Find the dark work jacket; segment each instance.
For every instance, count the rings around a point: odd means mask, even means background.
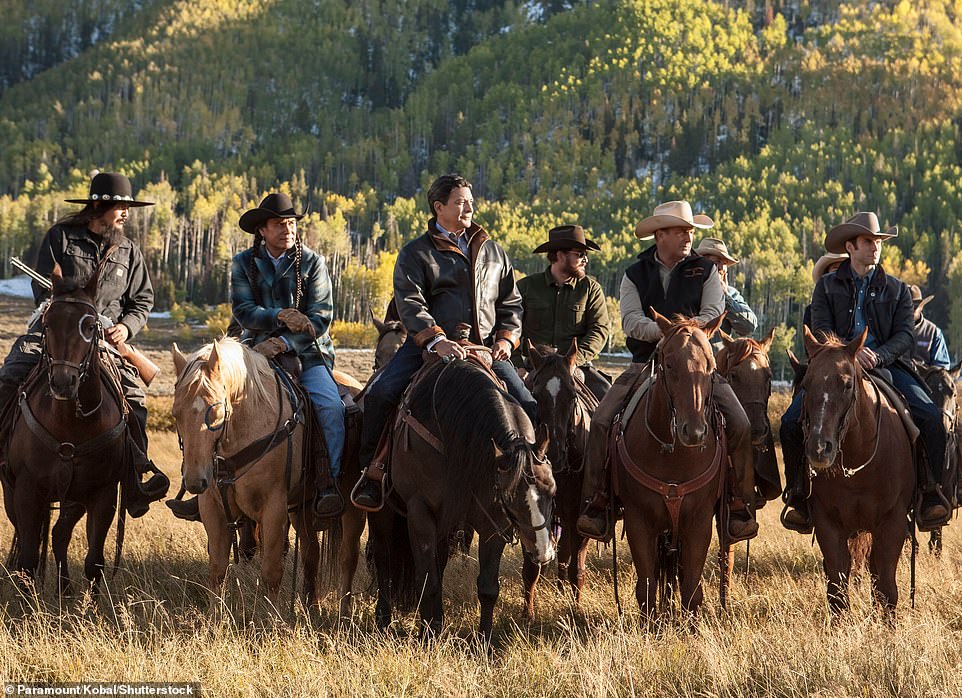
[[[143,255],[137,246],[128,238],[122,236],[116,241],[117,247],[105,263],[99,279],[96,300],[98,312],[117,324],[123,324],[129,329],[131,339],[144,327],[153,306],[153,292]],[[55,264],[60,264],[63,278],[83,284],[94,274],[108,246],[101,237],[93,234],[83,225],[56,225],[50,228],[41,244],[35,271],[49,278]],[[33,282],[34,299],[39,303],[49,296],[49,292]]]
[[[446,335],[450,340],[458,337],[457,325],[464,323],[471,327],[470,340],[490,347],[497,339],[507,339],[515,349],[519,345],[521,332],[522,300],[515,281],[511,262],[504,250],[479,226],[474,225],[464,233],[469,239],[469,257],[445,234],[437,229],[432,217],[426,233],[406,244],[399,252],[394,271],[394,298],[403,324],[418,346],[423,347],[437,336]]]
[[[659,264],[655,257],[656,246],[652,245],[638,256],[639,260],[625,271],[627,278],[636,286],[645,314],[651,317],[649,308],[654,308],[659,314],[669,317],[675,314],[690,316],[699,315],[704,284],[713,267],[713,263],[703,257],[693,254],[677,264],[671,271],[667,293],[664,291],[659,272]],[[626,337],[626,346],[632,353],[632,362],[641,363],[649,361],[656,346],[656,342],[646,342],[630,337]]]
[[[914,324],[913,305],[908,287],[899,279],[889,275],[878,264],[867,289],[863,311],[868,329],[879,345],[873,350],[879,359],[879,367],[885,367],[893,363],[912,348]],[[849,260],[844,260],[836,271],[823,276],[815,286],[811,307],[811,331],[833,332],[844,341],[849,340],[855,320],[856,288]]]

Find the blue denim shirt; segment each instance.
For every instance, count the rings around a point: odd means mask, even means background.
[[[852,334],[845,341],[849,341],[860,335],[866,327],[866,322],[864,314],[864,309],[867,290],[870,282],[875,272],[874,266],[871,271],[863,277],[859,278],[853,269],[851,272],[854,280],[857,295],[855,309],[854,313],[855,317],[852,329]],[[875,348],[878,344],[876,338],[869,332],[866,338],[865,346],[869,348]]]

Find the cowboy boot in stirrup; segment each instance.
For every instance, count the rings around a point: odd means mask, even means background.
[[[942,526],[947,523],[951,516],[951,509],[948,504],[938,485],[929,485],[921,494],[921,500],[918,510],[917,523],[920,531],[929,531]]]
[[[613,533],[613,526],[610,517],[610,510],[608,496],[604,492],[595,494],[593,498],[586,503],[585,509],[576,522],[576,528],[582,536],[603,542],[610,540]]]
[[[316,517],[321,518],[329,518],[341,515],[344,509],[344,502],[342,498],[336,481],[331,480],[329,485],[323,489],[319,488],[315,495],[313,506],[313,512]]]
[[[170,486],[170,482],[166,475],[158,470],[148,459],[145,464],[131,464],[127,476],[128,481],[126,506],[128,514],[133,518],[138,518],[147,513],[150,504],[165,497]],[[154,474],[145,482],[141,482],[141,473],[149,470]]]
[[[165,505],[170,509],[176,518],[188,521],[200,521],[199,506],[199,499],[196,495],[186,500],[182,499],[187,491],[183,482],[179,491],[176,497],[165,501]]]
[[[730,542],[736,543],[754,538],[758,532],[758,526],[753,513],[746,502],[742,498],[736,497],[732,497],[731,502],[727,526]]]
[[[351,501],[356,507],[369,512],[375,512],[380,510],[384,504],[384,484],[383,473],[381,478],[371,477],[366,470],[353,489],[351,495]],[[384,468],[378,464],[374,467]]]
[[[783,425],[781,436],[786,480],[786,487],[783,493],[785,506],[780,516],[780,521],[785,528],[806,535],[811,534],[814,528],[808,501],[805,472],[806,464],[802,445],[798,442],[801,437],[801,428],[795,425]]]

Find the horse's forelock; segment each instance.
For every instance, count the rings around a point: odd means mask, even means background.
[[[264,356],[248,350],[234,339],[224,339],[217,342],[218,354],[218,369],[215,376],[210,369],[209,362],[214,344],[208,344],[187,357],[187,364],[183,374],[178,380],[179,391],[175,391],[175,403],[179,392],[192,398],[203,393],[220,400],[232,396],[251,399],[256,406],[269,401],[271,394],[266,387],[273,372]],[[248,380],[255,376],[257,380]]]

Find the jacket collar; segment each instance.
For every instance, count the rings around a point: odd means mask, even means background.
[[[848,283],[854,285],[855,281],[855,275],[851,267],[850,260],[844,260],[834,273],[837,279],[843,279]],[[870,288],[880,288],[885,286],[887,278],[881,263],[878,263],[868,283]]]
[[[270,258],[265,255],[256,255],[255,261],[261,277],[268,285],[272,285],[275,279],[286,275],[290,269],[293,263],[293,259],[289,257],[285,258],[276,269]]]
[[[568,286],[572,288],[576,287],[579,279],[572,277],[562,284],[558,284],[551,273],[550,265],[544,270],[543,276],[546,287],[559,286]]]
[[[453,242],[447,234],[439,230],[436,225],[436,219],[432,217],[428,223],[428,236],[434,247],[440,251],[448,251],[463,254],[457,244]],[[490,237],[485,230],[475,223],[463,233],[468,237],[469,249],[472,253],[472,257],[476,257],[476,252],[485,241]]]

